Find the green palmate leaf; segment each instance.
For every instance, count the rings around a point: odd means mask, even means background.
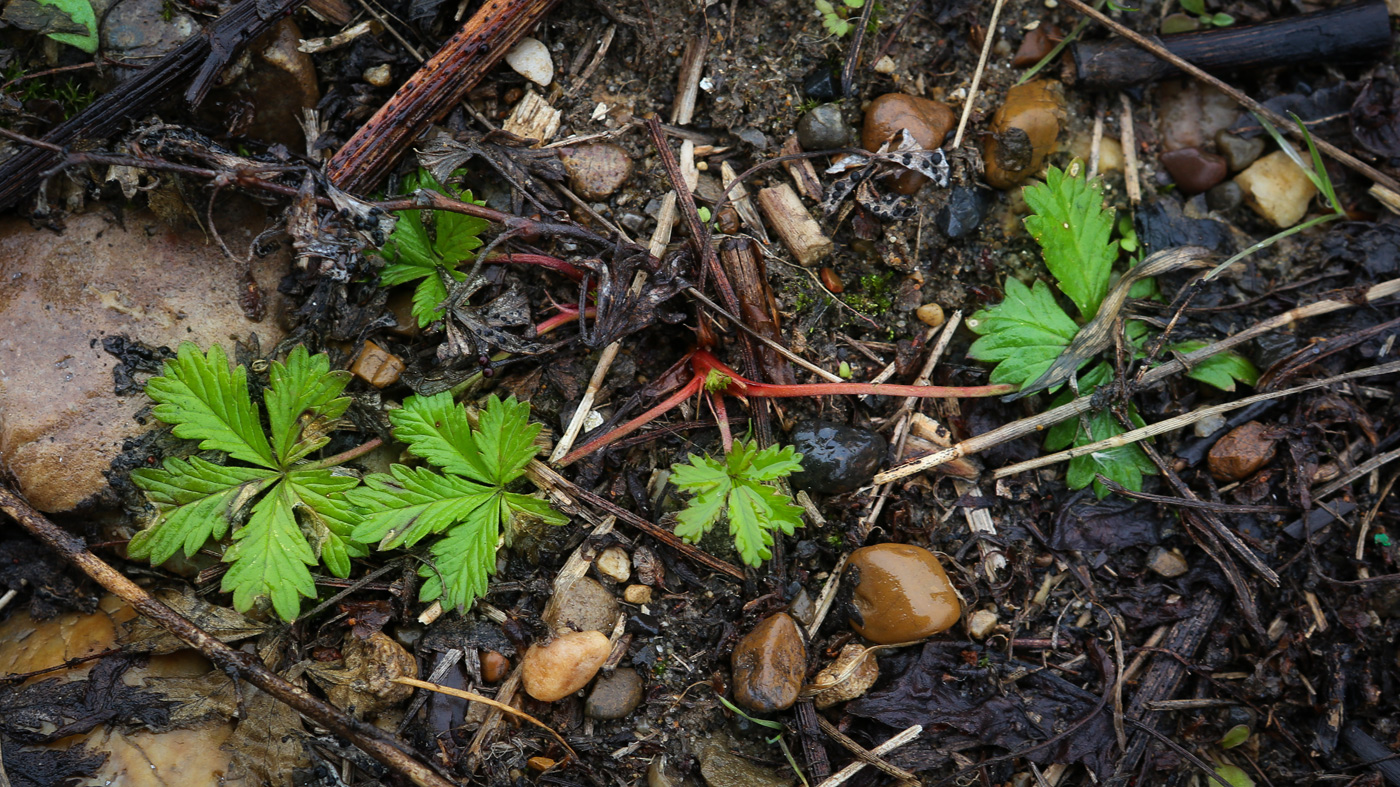
[[[157,515],[147,528],[136,534],[128,546],[129,556],[159,564],[171,558],[179,551],[190,557],[212,538],[223,538],[236,514],[250,499],[265,490],[278,477],[275,471],[260,468],[225,467],[194,457],[189,460],[167,459],[161,469],[138,469],[131,473],[132,482],[144,491],[157,509]]]
[[[676,534],[690,543],[696,543],[717,524],[722,515],[727,515],[730,533],[744,563],[756,567],[770,557],[774,530],[791,535],[801,524],[801,508],[793,504],[791,498],[766,482],[777,480],[801,469],[801,456],[790,446],[759,449],[756,442],[736,441],[724,461],[692,454],[689,464],[682,463],[672,466],[672,482],[681,490],[692,494],[693,498],[677,518]]]
[[[1081,489],[1092,483],[1097,496],[1102,499],[1109,491],[1095,477],[1099,473],[1133,491],[1141,491],[1144,475],[1156,475],[1156,468],[1141,448],[1134,443],[1075,457],[1067,465],[1066,484],[1072,489]],[[1056,451],[1072,446],[1077,447],[1112,438],[1127,431],[1110,411],[1105,409],[1055,425],[1046,433],[1045,448]],[[1112,377],[1112,369],[1108,364],[1100,363],[1079,379],[1080,394],[1089,394]],[[1061,406],[1074,398],[1074,392],[1066,390],[1054,401],[1053,406]],[[1145,425],[1134,407],[1129,406],[1128,419],[1139,427]]]
[[[180,438],[200,440],[200,449],[223,451],[232,458],[269,468],[278,467],[259,421],[259,414],[249,395],[245,369],[241,366],[231,370],[226,355],[217,344],[203,355],[192,342],[184,342],[179,347],[176,358],[165,362],[162,376],[149,380],[145,391],[157,404],[152,413],[159,419],[174,426],[173,433]]]
[[[991,382],[1021,385],[1039,378],[1071,342],[1078,330],[1077,324],[1060,308],[1048,286],[1044,282],[1036,281],[1031,289],[1013,278],[1007,280],[1004,300],[1000,303],[977,312],[968,320],[968,327],[979,336],[968,351],[970,356],[981,361],[998,363],[991,375]]]
[[[274,361],[269,368],[270,383],[265,393],[273,450],[281,466],[285,467],[319,449],[328,441],[328,425],[344,413],[352,400],[339,396],[350,380],[350,373],[343,371],[330,372],[329,359],[325,354],[310,356],[304,346],[298,346],[290,354],[286,364]]]
[[[380,254],[391,262],[380,273],[381,284],[387,287],[419,280],[414,293],[412,311],[422,328],[441,318],[440,307],[448,294],[444,276],[460,282],[467,276],[455,268],[463,262],[472,259],[474,251],[483,245],[479,235],[489,227],[489,223],[477,217],[445,211],[434,211],[429,217],[425,211],[400,217]],[[484,201],[474,200],[471,191],[455,192],[439,183],[425,170],[420,170],[405,180],[405,187],[411,190],[422,188],[445,194],[461,201],[484,205]]]
[[[427,468],[391,467],[391,474],[374,474],[348,496],[360,519],[350,536],[359,543],[378,543],[380,549],[413,546],[429,536],[445,534],[432,548],[432,561],[419,570],[425,581],[419,597],[424,601],[441,600],[445,606],[464,608],[484,593],[495,564],[495,552],[501,536],[518,516],[560,525],[568,520],[540,499],[507,491],[506,486],[519,478],[537,449],[533,442],[541,427],[529,422],[529,404],[491,396],[474,428],[465,409],[453,402],[450,393],[408,398],[403,408],[390,414],[396,438],[408,444],[410,452],[445,470],[443,474]]]
[[[1188,377],[1228,392],[1233,392],[1237,381],[1253,386],[1259,377],[1258,369],[1246,358],[1234,352],[1227,352],[1212,356],[1194,365],[1188,372]],[[1201,349],[1207,345],[1205,341],[1191,340],[1172,345],[1168,348],[1173,352],[1188,354]]]
[[[336,475],[331,469],[305,469],[291,471],[285,478],[297,500],[297,510],[302,516],[303,530],[316,557],[336,576],[344,578],[349,575],[351,558],[365,556],[369,552],[363,545],[352,540],[350,535],[360,519],[345,494],[360,483],[355,476]]]
[[[1083,318],[1092,319],[1108,289],[1111,269],[1118,253],[1118,242],[1110,240],[1114,227],[1114,210],[1103,208],[1100,179],[1090,180],[1050,167],[1044,183],[1027,186],[1022,193],[1035,214],[1025,219],[1025,226],[1041,246],[1047,267],[1055,278],[1059,287],[1077,306]],[[1081,165],[1076,161],[1069,169],[1072,174]]]
[[[260,596],[269,599],[278,615],[289,622],[297,617],[302,597],[315,598],[316,590],[308,566],[316,563],[316,557],[297,523],[295,512],[298,500],[291,484],[283,480],[256,503],[246,524],[233,533],[234,542],[223,559],[231,565],[222,582],[222,590],[233,594],[235,608],[241,611],[249,610]]]

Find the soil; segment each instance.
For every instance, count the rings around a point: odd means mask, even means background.
[[[652,785],[817,784],[857,759],[817,718],[868,750],[917,723],[923,732],[882,758],[926,784],[1234,784],[1395,784],[1400,742],[1400,547],[1387,532],[1400,513],[1395,494],[1396,399],[1393,374],[1352,380],[1235,409],[1211,429],[1185,427],[1154,438],[1165,471],[1145,477],[1141,496],[1068,489],[1063,463],[997,480],[993,470],[1045,454],[1039,434],[998,443],[960,465],[972,478],[931,471],[837,495],[805,490],[803,528],[773,544],[771,560],[734,578],[620,517],[613,530],[595,528],[610,511],[591,503],[565,527],[523,528],[503,550],[483,605],[421,623],[416,564],[375,553],[355,563],[350,582],[318,576],[321,600],[376,570],[388,572],[290,628],[260,609],[256,652],[277,669],[342,658],[342,642],[382,632],[412,652],[423,680],[493,694],[479,666],[489,650],[518,663],[531,642],[550,636],[543,617],[565,561],[618,545],[632,555],[632,579],[619,584],[592,572],[620,600],[627,584],[650,585],[651,601],[625,605],[612,667],[633,665],[645,680],[641,706],[618,721],[586,718],[584,692],[547,704],[517,693],[512,702],[569,743],[530,723],[482,726],[484,707],[447,697],[395,703],[387,722],[416,755],[461,784]],[[716,209],[722,162],[741,172],[775,159],[813,100],[803,83],[844,63],[852,39],[831,37],[811,0],[604,3],[564,2],[533,32],[553,54],[557,85],[534,89],[502,63],[437,128],[484,151],[458,179],[489,207],[530,217],[555,207],[606,242],[547,235],[509,238],[497,251],[549,255],[629,283],[637,258],[612,232],[619,224],[644,248],[671,182],[644,121],[670,121],[684,52],[698,34],[710,41],[693,122],[667,131],[700,147],[699,206]],[[960,151],[949,151],[953,187],[979,188],[990,207],[974,232],[949,239],[937,221],[953,190],[929,184],[908,201],[908,217],[881,221],[865,206],[822,223],[835,245],[821,272],[797,265],[776,238],[756,259],[773,299],[742,291],[745,320],[812,362],[860,382],[893,365],[892,384],[916,381],[938,336],[915,313],[930,302],[963,320],[932,373],[932,385],[987,385],[991,368],[968,357],[970,315],[1002,299],[1006,279],[1049,280],[1020,191],[982,186],[982,139],[1008,88],[1026,73],[1010,57],[1032,26],[1075,27],[1077,12],[1056,3],[1007,0]],[[1362,177],[1328,162],[1346,218],[1279,241],[1180,302],[1189,273],[1159,277],[1159,298],[1132,302],[1134,314],[1162,326],[1180,309],[1174,339],[1215,342],[1298,306],[1335,297],[1356,305],[1294,322],[1237,347],[1263,375],[1229,393],[1180,377],[1131,397],[1145,423],[1390,361],[1400,323],[1394,300],[1361,304],[1361,293],[1400,270],[1400,230]],[[499,356],[484,379],[475,358],[502,348],[487,339],[450,366],[439,363],[445,336],[395,317],[411,286],[385,293],[374,281],[381,259],[342,249],[315,263],[293,261],[265,318],[289,333],[267,358],[302,342],[347,369],[369,339],[405,363],[404,376],[381,390],[356,378],[348,431],[322,449],[329,456],[385,431],[384,405],[449,386],[472,405],[494,392],[528,401],[551,446],[564,431],[608,342],[568,325],[528,352]],[[920,545],[939,555],[963,603],[960,623],[924,642],[876,650],[880,677],[864,695],[817,712],[809,699],[759,722],[734,711],[730,653],[741,637],[774,612],[805,610],[829,588],[837,595],[806,641],[809,682],[857,637],[849,622],[851,588],[834,572],[855,548],[887,542]],[[838,104],[853,131],[871,98],[899,91],[947,102],[960,114],[972,81],[992,4],[936,0],[916,6],[876,3],[852,94]],[[608,316],[629,326],[595,406],[610,428],[661,400],[668,370],[700,341],[751,379],[815,376],[769,354],[748,365],[741,331],[674,288],[651,314],[628,303]],[[1203,195],[1186,199],[1160,166],[1173,87],[1129,88],[1142,203],[1132,202],[1122,168],[1103,175],[1104,203],[1133,220],[1144,251],[1203,242],[1224,256],[1278,231],[1244,204],[1212,211]],[[322,150],[335,151],[419,66],[400,37],[428,54],[457,28],[455,3],[385,2],[389,28],[311,57],[321,94]],[[726,432],[695,398],[639,433],[568,466],[566,479],[609,504],[671,531],[685,498],[668,482],[669,468],[693,453],[722,454]],[[220,607],[216,542],[193,560],[157,568],[122,559],[146,512],[128,472],[193,449],[159,432],[127,443],[101,495],[50,512],[104,558],[147,587],[187,586]],[[1349,105],[1366,88],[1371,122],[1395,124],[1395,111],[1376,92],[1395,80],[1386,61],[1243,70],[1226,79],[1259,100],[1290,96],[1315,133],[1395,174],[1394,161],[1353,138]],[[212,199],[208,182],[150,162],[146,175],[179,185],[125,196],[100,167],[78,167],[12,211],[51,233],[82,223],[81,213],[145,207],[188,230]],[[636,166],[630,180],[607,200],[579,207],[559,192],[553,152],[487,133],[532,88],[562,113],[556,141],[598,134],[626,149]],[[92,612],[99,587],[8,525],[0,545],[0,616]],[[729,431],[782,444],[797,425],[823,420],[892,437],[902,418],[900,397],[729,398]],[[470,303],[491,328],[533,342],[523,328],[580,299],[579,283],[540,267],[492,265]],[[282,783],[367,785],[407,783],[284,709],[294,730],[257,733],[298,769]],[[172,103],[159,116],[194,141],[184,148],[146,144],[159,160],[214,167],[208,149],[317,167],[323,162],[234,133],[234,110],[192,113]],[[21,109],[4,123],[35,138],[84,102],[70,93],[112,89],[105,67],[35,77],[45,89],[3,88]],[[939,422],[953,444],[1049,409],[1052,397],[921,400],[914,408]],[[1052,166],[1088,156],[1098,122],[1107,140],[1121,138],[1119,96],[1070,88]],[[0,717],[5,768],[75,780],[98,767],[79,749],[49,756]],[[4,62],[27,74],[92,59],[12,29]],[[697,258],[684,217],[663,257],[688,282],[723,304],[723,291]],[[117,351],[128,396],[167,352],[132,334]],[[1237,0],[1209,6],[1245,24],[1333,6]],[[1177,4],[1148,0],[1117,18],[1147,33]],[[696,546],[735,567],[742,559],[722,525]],[[248,189],[275,230],[293,202],[287,195]],[[526,320],[513,322],[483,310],[513,290],[525,295]],[[938,446],[891,440],[880,467],[889,469]],[[523,200],[483,157],[518,175],[529,169],[536,204]],[[748,194],[793,180],[775,164],[746,179]],[[157,726],[123,710],[101,717],[83,706],[91,725]],[[257,255],[303,249],[281,230],[253,245]],[[332,36],[343,28],[301,13],[301,38]],[[400,458],[395,447],[348,465],[368,473]],[[2,679],[0,710],[16,706],[21,681]],[[142,132],[92,145],[131,154]],[[893,777],[868,767],[850,784],[888,783]],[[613,38],[595,71],[582,77],[607,30]],[[384,191],[394,195],[414,162],[404,161]],[[367,68],[390,65],[388,83],[366,82]],[[282,101],[274,81],[247,101]],[[172,7],[199,17],[212,2]]]

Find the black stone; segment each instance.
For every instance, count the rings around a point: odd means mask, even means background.
[[[872,431],[818,421],[799,424],[790,435],[790,442],[802,456],[803,471],[792,476],[793,484],[799,488],[825,495],[839,494],[855,490],[869,481],[885,459],[887,444],[883,437]]]
[[[834,69],[830,65],[824,64],[805,75],[802,84],[802,91],[805,96],[814,100],[826,102],[834,100],[841,96],[841,88],[839,79]]]
[[[934,219],[936,227],[947,237],[954,239],[963,237],[975,231],[984,218],[990,202],[988,195],[975,187],[967,186],[955,186],[950,190],[947,203],[936,212]]]
[[[1228,227],[1224,223],[1210,219],[1192,219],[1185,216],[1179,203],[1168,197],[1159,199],[1140,208],[1135,215],[1136,232],[1145,254],[1182,246],[1201,246],[1222,253],[1232,250],[1232,245]]]

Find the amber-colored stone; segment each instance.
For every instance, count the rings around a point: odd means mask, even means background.
[[[556,765],[556,761],[546,757],[540,756],[530,757],[527,763],[529,769],[536,772],[543,772],[552,768]]]
[[[759,714],[786,710],[798,699],[806,669],[806,653],[804,641],[795,621],[785,613],[777,613],[765,619],[739,641],[732,652],[733,687],[736,703]]]
[[[870,103],[865,112],[860,144],[867,150],[874,151],[902,129],[906,129],[917,144],[924,149],[936,149],[942,145],[946,136],[955,126],[956,118],[951,108],[941,102],[905,94],[892,93],[881,96]],[[927,181],[926,177],[913,172],[905,172],[887,179],[892,189],[901,194],[912,194]]]
[[[922,639],[950,628],[960,619],[961,604],[941,564],[933,553],[918,546],[899,544],[881,544],[856,550],[851,556],[847,572],[855,586],[853,605],[856,614],[851,621],[852,627],[861,635],[878,644],[891,644]]]
[[[1015,54],[1011,62],[1012,66],[1018,68],[1026,68],[1036,65],[1048,55],[1063,36],[1059,28],[1042,24],[1026,34]]]
[[[1208,467],[1213,477],[1222,482],[1240,481],[1254,474],[1272,459],[1276,452],[1276,439],[1267,427],[1256,421],[1251,421],[1234,429],[1217,441],[1208,454]]]
[[[844,283],[834,269],[827,267],[822,267],[819,273],[821,282],[826,289],[835,294],[839,294],[844,292]]]
[[[487,650],[480,653],[481,676],[483,680],[489,683],[496,683],[503,679],[510,669],[510,662],[505,656],[495,650]]]
[[[534,644],[528,650],[522,662],[522,684],[531,697],[544,702],[557,701],[583,688],[597,673],[609,656],[611,648],[607,637],[598,631],[570,632],[555,639],[546,645]]]
[[[919,307],[916,312],[917,318],[933,329],[939,327],[945,322],[945,316],[944,311],[940,305],[936,303],[928,303]]]
[[[1051,80],[1036,80],[1009,89],[1005,100],[993,118],[984,149],[985,177],[988,184],[999,189],[1009,189],[1038,172],[1046,156],[1054,150],[1056,139],[1067,116],[1062,84]]]
[[[1162,164],[1184,194],[1198,194],[1207,191],[1224,180],[1227,173],[1227,163],[1225,158],[1216,154],[1203,152],[1199,148],[1189,147],[1163,153],[1160,158]]]
[[[372,341],[366,340],[363,347],[352,365],[352,373],[375,388],[384,388],[397,382],[405,367],[404,362],[397,356],[389,352]]]

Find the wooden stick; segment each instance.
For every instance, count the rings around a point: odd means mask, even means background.
[[[327,174],[337,187],[352,192],[368,192],[386,176],[402,154],[423,131],[446,115],[515,44],[550,11],[558,0],[488,0],[453,37],[412,77],[387,102],[333,157],[327,167]]]
[[[451,783],[409,754],[406,745],[371,724],[354,719],[336,707],[292,684],[270,669],[256,656],[230,647],[212,636],[158,600],[88,550],[84,542],[51,522],[6,486],[0,485],[0,509],[53,551],[145,616],[197,650],[217,666],[234,673],[317,724],[350,741],[367,754],[422,787],[452,787]]]
[[[533,716],[509,705],[481,694],[412,678],[396,677],[393,682],[446,695],[481,703],[523,719],[549,732],[569,753],[572,758],[578,759],[578,755],[559,733]]]
[[[922,725],[914,725],[902,731],[869,752],[873,755],[878,756],[884,755],[909,742],[922,733],[923,729]],[[863,761],[858,761],[851,764],[821,783],[817,787],[837,787],[849,780],[868,764]]]
[[[972,108],[996,33],[996,26],[1005,0],[996,0],[984,38],[983,46],[975,72],[965,100],[963,110],[953,142],[949,147],[949,151],[956,151],[960,146]]]
[[[1239,25],[1161,37],[1160,47],[1206,70],[1219,72],[1287,65],[1300,62],[1353,62],[1381,57],[1389,49],[1391,33],[1386,2],[1373,0],[1251,25]],[[1181,69],[1124,41],[1080,41],[1072,44],[1073,71],[1069,71],[1071,84],[1092,89],[1120,88],[1180,75]]]
[[[1141,385],[1144,390],[1162,383],[1170,376],[1186,370],[1200,361],[1230,349],[1255,337],[1287,325],[1297,320],[1367,304],[1400,293],[1400,278],[1372,286],[1355,298],[1329,299],[1289,310],[1232,336],[1155,368],[1143,375]],[[1087,394],[1063,405],[1031,417],[1019,420],[966,440],[950,448],[877,474],[872,481],[877,484],[897,480],[961,457],[970,455],[1010,440],[1039,431],[1093,409],[1094,394]]]
[[[1145,37],[1079,0],[1065,0],[1074,8],[1100,22],[1146,51],[1225,93],[1245,108],[1271,121],[1282,132],[1303,141],[1303,134],[1290,119],[1256,101],[1244,93],[1169,50],[1159,43]],[[1394,192],[1400,192],[1399,182],[1314,134],[1311,139],[1320,151],[1347,167]],[[1381,21],[1389,35],[1388,16]]]
[[[876,768],[902,782],[908,784],[917,784],[919,779],[913,774],[890,764],[871,751],[867,750],[857,742],[846,735],[824,718],[817,716],[818,722],[823,732],[846,748],[861,762]]]

